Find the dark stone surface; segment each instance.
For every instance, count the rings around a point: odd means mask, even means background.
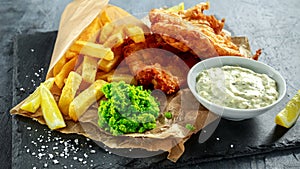
[[[276,126],[273,121],[276,114],[300,87],[299,72],[300,54],[299,13],[300,4],[297,0],[281,1],[257,1],[239,1],[235,0],[211,1],[211,8],[210,12],[227,19],[226,25],[236,35],[244,35],[249,37],[252,49],[263,48],[262,61],[272,66],[286,78],[288,85],[288,92],[282,103],[261,117],[237,123],[222,120],[216,132],[211,136],[210,140],[201,145],[197,144],[197,135],[187,142],[186,152],[176,165],[164,159],[164,155],[144,160],[123,158],[109,153],[82,137],[75,141],[78,136],[61,134],[56,132],[50,132],[51,139],[57,138],[58,145],[45,148],[41,147],[46,145],[45,141],[49,138],[42,138],[43,142],[38,143],[42,135],[48,136],[48,129],[29,119],[18,117],[13,117],[13,132],[11,128],[11,118],[8,112],[12,104],[12,91],[20,91],[21,87],[33,87],[31,80],[35,78],[36,86],[39,82],[38,78],[33,74],[44,65],[32,65],[31,70],[25,73],[32,77],[15,83],[17,88],[13,88],[12,72],[13,68],[12,63],[12,40],[16,35],[32,33],[38,31],[48,31],[57,29],[61,12],[69,0],[62,1],[58,0],[49,1],[37,0],[20,1],[16,0],[6,1],[1,0],[0,5],[1,16],[0,21],[1,49],[0,53],[1,61],[0,99],[1,107],[0,113],[1,141],[0,147],[1,153],[0,158],[1,168],[11,168],[11,132],[12,132],[14,145],[13,154],[15,158],[13,166],[17,168],[31,168],[35,166],[41,169],[46,163],[48,168],[61,168],[65,165],[69,168],[73,165],[85,167],[107,168],[138,167],[155,167],[172,168],[176,167],[185,168],[300,168],[300,152],[299,148],[281,151],[286,148],[299,147],[299,123],[288,131]],[[134,0],[128,1],[111,1],[111,3],[127,9],[130,13],[134,13],[138,16],[145,16],[147,11],[154,7],[169,6],[177,4],[182,0],[166,1],[155,0],[136,3]],[[73,154],[68,159],[60,158],[60,154],[64,152],[65,143],[59,144],[61,140],[67,141]],[[230,157],[244,155],[244,153],[259,153],[273,151],[273,152],[258,155],[228,159]],[[14,104],[34,88],[30,88],[14,98]],[[210,156],[215,153],[211,148],[225,150],[218,156]],[[221,159],[215,162],[202,162],[202,154],[209,160]],[[192,6],[198,2],[185,1],[187,7]],[[27,52],[33,56],[40,50],[30,53],[31,45]],[[90,146],[96,150],[95,154],[88,151]],[[52,164],[54,159],[58,159],[60,163],[56,165]],[[17,39],[25,38],[30,36],[23,35]],[[35,62],[45,64],[42,59]],[[248,141],[240,144],[241,139]],[[48,36],[48,32],[39,36]],[[54,158],[50,158],[49,153],[54,155]],[[228,137],[233,133],[236,137]],[[235,154],[236,150],[243,150]],[[85,158],[84,153],[90,157]],[[45,152],[39,152],[42,148]],[[40,160],[38,152],[42,156]],[[77,157],[76,161],[71,157]],[[257,144],[261,147],[252,146]],[[233,148],[229,148],[232,143]],[[43,157],[43,153],[48,154]],[[230,132],[227,136],[226,132]]]

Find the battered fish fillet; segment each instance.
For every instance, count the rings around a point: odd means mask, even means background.
[[[126,63],[129,67],[132,74],[134,75],[138,82],[144,86],[151,87],[162,90],[164,93],[169,94],[175,93],[179,90],[180,82],[177,76],[175,76],[169,71],[165,69],[162,65],[165,65],[164,60],[164,56],[161,56],[165,53],[156,53],[150,48],[164,48],[169,45],[162,43],[162,39],[152,34],[146,37],[146,42],[136,43],[132,43],[128,44],[123,48],[123,52],[125,59]],[[149,50],[142,50],[144,49],[151,49]]]
[[[207,2],[205,3],[201,3],[185,11],[173,12],[168,12],[163,9],[154,9],[150,11],[149,16],[151,24],[151,30],[153,33],[161,35],[164,40],[169,44],[174,47],[184,52],[191,51],[196,55],[200,57],[205,58],[217,56],[223,56],[227,55],[232,56],[242,56],[238,48],[235,44],[231,42],[231,38],[222,30],[224,26],[225,19],[218,20],[213,16],[208,16],[203,13],[203,11],[209,9],[209,3]]]

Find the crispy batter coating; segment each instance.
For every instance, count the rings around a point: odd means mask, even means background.
[[[134,75],[138,82],[144,86],[152,87],[155,89],[161,89],[164,93],[169,94],[175,93],[179,90],[180,82],[177,76],[174,76],[171,72],[166,69],[164,65],[167,65],[167,61],[163,59],[163,53],[156,53],[150,48],[164,48],[165,43],[160,43],[163,41],[155,35],[148,35],[145,42],[137,43],[131,43],[127,45],[123,48],[124,56],[132,74]],[[151,49],[149,50],[142,50],[144,49]]]
[[[209,9],[209,2],[206,3],[201,3],[185,11],[173,12],[168,12],[163,9],[154,9],[150,11],[149,16],[151,23],[151,30],[155,33],[161,35],[165,41],[172,46],[184,52],[191,50],[194,53],[200,57],[205,58],[209,57],[226,55],[235,56],[243,56],[239,51],[239,49],[235,44],[231,42],[230,36],[229,36],[222,30],[226,19],[218,20],[213,16],[204,15],[203,11]]]

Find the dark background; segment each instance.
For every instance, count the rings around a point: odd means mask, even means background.
[[[299,73],[295,73],[300,71],[300,32],[299,34],[300,27],[299,23],[300,17],[300,3],[296,0],[281,1],[279,0],[273,1],[243,0],[245,1],[231,0],[226,0],[222,1],[210,0],[211,8],[208,12],[215,14],[220,17],[225,17],[227,28],[237,36],[249,36],[250,44],[253,50],[263,47],[263,53],[261,57],[263,62],[270,64],[286,78],[288,85],[288,94],[281,106],[281,109],[287,101],[300,87]],[[37,32],[45,32],[57,30],[61,13],[70,0],[54,0],[50,1],[42,0],[12,0],[8,1],[0,0],[0,35],[1,39],[0,44],[0,73],[0,102],[1,106],[0,113],[0,136],[1,140],[0,147],[1,152],[0,157],[1,168],[11,168],[11,162],[12,123],[9,111],[12,106],[13,76],[12,72],[13,68],[13,41],[18,35],[25,34],[31,34]],[[232,159],[223,159],[216,162],[207,162],[196,165],[185,167],[217,168],[300,168],[300,148],[278,151],[252,156],[243,157]],[[117,5],[138,16],[145,16],[150,9],[155,7],[170,6],[177,4],[183,0],[176,0],[163,1],[153,0],[149,1],[144,0],[138,2],[134,0],[112,0],[111,3]],[[201,1],[187,1],[185,3],[187,7],[194,5]],[[295,139],[299,139],[300,135],[293,135]],[[280,110],[280,105],[275,109]]]

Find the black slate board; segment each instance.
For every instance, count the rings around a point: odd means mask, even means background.
[[[49,130],[46,126],[41,125],[30,119],[18,116],[13,117],[13,151],[12,164],[13,168],[31,168],[35,167],[40,168],[44,167],[53,168],[72,167],[79,168],[83,167],[92,168],[115,168],[126,167],[143,168],[147,167],[152,168],[159,166],[159,168],[170,168],[196,164],[202,162],[255,154],[291,148],[300,147],[300,125],[299,123],[289,130],[276,126],[273,119],[287,101],[289,97],[285,97],[283,102],[270,111],[262,115],[252,119],[236,122],[221,119],[221,120],[216,130],[208,140],[202,144],[198,143],[199,134],[194,135],[185,145],[186,151],[176,164],[166,160],[166,154],[163,154],[143,159],[134,159],[117,156],[97,146],[94,142],[83,137],[74,134],[68,135]],[[44,78],[46,74],[57,32],[47,32],[45,33],[37,33],[29,35],[22,35],[17,37],[14,42],[13,95],[13,105],[15,105],[35,89]],[[205,130],[210,130],[208,126]]]

